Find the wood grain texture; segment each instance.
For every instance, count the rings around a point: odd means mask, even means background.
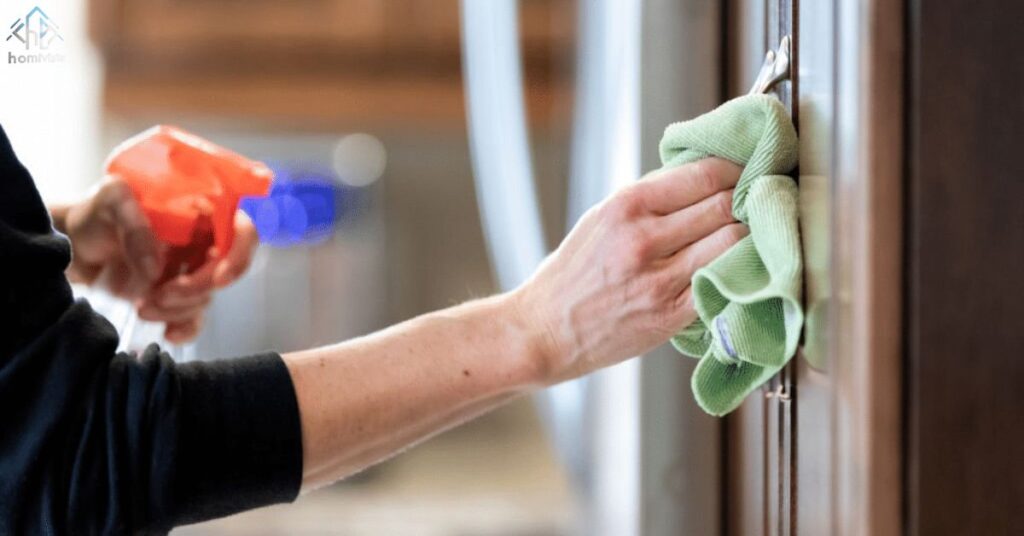
[[[907,533],[911,535],[1019,534],[1024,526],[1024,280],[1024,162],[1020,148],[1024,126],[1024,64],[1023,3],[989,0],[910,1],[909,57],[911,66],[909,139],[911,144],[908,191],[908,361]]]
[[[726,483],[723,508],[724,533],[737,535],[758,534],[784,536],[796,533],[796,488],[795,400],[794,367],[790,364],[760,389],[751,394],[741,407],[726,419],[726,439],[724,477]],[[769,0],[765,2],[734,1],[729,4],[727,27],[732,30],[726,40],[728,84],[733,87],[743,78],[756,76],[765,52],[777,49],[783,36],[789,35],[798,40],[796,28],[798,0]],[[795,106],[798,79],[778,83],[772,91],[784,104],[796,123],[797,110]],[[748,27],[752,23],[761,25],[755,32],[736,32],[738,28]],[[795,44],[792,53],[793,72],[798,72]],[[758,50],[758,63],[754,64],[752,55],[743,54],[749,50]],[[749,73],[737,72],[740,66],[754,69]],[[764,43],[751,42],[764,36]],[[746,86],[733,92],[746,92]]]
[[[800,134],[832,136],[832,148],[809,173],[828,174],[831,297],[828,316],[827,359],[823,367],[815,371],[801,357],[768,387],[790,391],[790,403],[774,398],[751,399],[729,421],[726,519],[730,534],[821,534],[880,535],[899,534],[901,527],[901,366],[903,123],[902,4],[893,2],[842,0],[834,2],[836,28],[823,33],[813,23],[827,24],[832,10],[815,6],[824,20],[808,19],[812,31],[802,34],[795,7],[778,0],[767,1],[767,46],[775,44],[788,23],[799,44],[805,38],[834,40],[834,60],[816,64],[817,76],[835,77],[835,87],[825,95],[814,96],[836,103],[835,124]],[[784,103],[792,103],[795,83],[780,86]],[[759,464],[750,452],[755,449],[764,454]],[[829,46],[824,41],[803,47]]]
[[[901,530],[901,390],[902,306],[903,153],[903,5],[886,0],[841,0],[837,1],[836,166],[833,219],[835,231],[832,259],[836,302],[830,340],[835,390],[833,416],[834,437],[833,534],[861,536],[897,535]]]

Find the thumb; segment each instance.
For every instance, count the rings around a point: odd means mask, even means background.
[[[235,237],[231,247],[223,259],[219,261],[214,274],[214,283],[219,288],[223,288],[236,280],[246,272],[250,265],[258,243],[258,237],[255,227],[248,217],[243,211],[237,211],[235,217]]]

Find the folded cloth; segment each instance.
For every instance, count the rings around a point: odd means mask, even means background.
[[[699,319],[678,333],[671,342],[681,353],[701,359],[690,382],[697,402],[706,412],[718,416],[732,412],[747,395],[778,372],[795,353],[804,319],[801,307],[802,267],[798,222],[797,187],[793,179],[785,175],[796,166],[798,153],[797,134],[784,107],[776,98],[765,95],[749,95],[729,101],[713,111],[695,119],[668,126],[660,143],[661,160],[666,169],[715,155],[745,167],[734,192],[733,215],[749,226],[750,234],[693,276],[692,290]]]

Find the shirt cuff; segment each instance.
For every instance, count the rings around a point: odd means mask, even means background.
[[[303,470],[301,424],[295,390],[287,367],[278,353],[265,353],[247,357],[207,362],[191,362],[179,366],[181,393],[179,409],[179,437],[175,481],[176,525],[193,523],[267,505],[294,501],[300,490]]]

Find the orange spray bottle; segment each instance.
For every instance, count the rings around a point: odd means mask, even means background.
[[[157,284],[178,275],[195,271],[207,261],[212,247],[218,256],[226,255],[234,239],[234,219],[241,197],[267,195],[273,175],[267,165],[246,158],[175,127],[161,125],[152,128],[124,142],[113,150],[105,166],[107,173],[118,176],[126,181],[147,217],[157,238],[168,245],[164,269]],[[129,339],[125,348],[132,350],[142,349],[147,341],[131,342],[131,333],[122,333],[122,339]],[[133,332],[136,320],[130,321]]]

